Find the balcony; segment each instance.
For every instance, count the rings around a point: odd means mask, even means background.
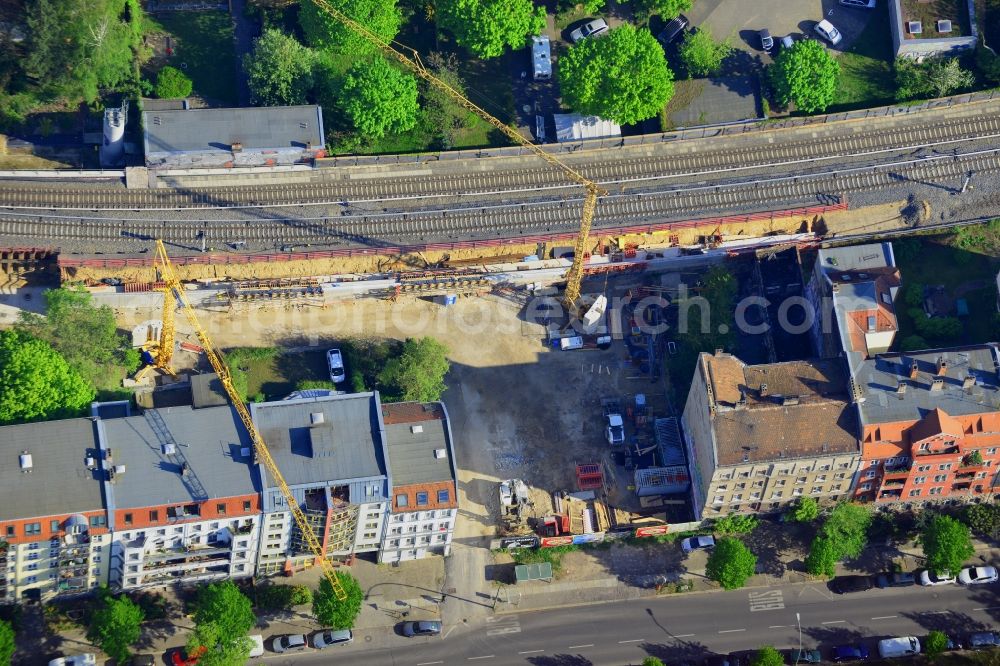
[[[882,489],[901,488],[905,485],[908,475],[905,474],[898,477],[888,478],[884,478],[881,487]]]
[[[876,501],[896,501],[902,498],[902,488],[891,488],[893,489],[881,490]]]
[[[228,575],[229,569],[228,565],[222,566],[217,565],[209,567],[201,567],[197,569],[183,571],[179,570],[175,571],[159,571],[153,574],[144,574],[142,580],[142,585],[164,584],[168,584],[181,581],[190,582],[201,580],[207,580]]]
[[[201,559],[213,558],[222,554],[227,561],[232,549],[228,546],[224,547],[202,546],[193,546],[185,548],[178,548],[162,549],[144,554],[143,560],[147,565],[153,563],[174,560],[183,560],[190,561]]]

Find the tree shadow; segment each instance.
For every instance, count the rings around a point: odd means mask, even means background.
[[[581,655],[561,654],[557,654],[552,656],[544,656],[528,657],[527,662],[536,666],[592,666],[593,662]]]
[[[957,633],[965,634],[991,630],[991,625],[975,619],[965,613],[958,611],[949,611],[945,612],[902,612],[902,616],[911,620],[928,631],[941,631],[949,635]]]
[[[742,540],[757,557],[757,572],[779,577],[785,574],[793,560],[788,559],[793,553],[800,556],[806,552],[813,531],[809,526],[796,523],[787,523],[777,524],[764,520],[752,533],[743,535]]]

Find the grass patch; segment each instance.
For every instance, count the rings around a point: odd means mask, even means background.
[[[548,548],[526,549],[523,548],[510,551],[510,554],[516,564],[534,564],[547,562],[551,564],[554,576],[558,576],[562,568],[562,560],[566,553],[573,552],[580,550],[580,546],[576,545],[567,545]]]
[[[891,40],[886,38],[890,29],[887,3],[880,3],[873,11],[870,21],[849,50],[840,55],[837,59],[842,67],[835,98],[839,102],[829,108],[828,112],[844,111],[881,105],[892,102],[895,97],[895,86]]]
[[[674,93],[667,105],[665,110],[668,126],[664,131],[668,131],[676,126],[672,119],[673,114],[684,111],[695,101],[700,97],[707,83],[707,79],[683,79],[674,82]]]
[[[180,11],[157,14],[153,25],[172,36],[174,54],[167,63],[180,69],[193,80],[193,92],[208,100],[234,106],[238,103],[237,74],[233,27],[228,13],[219,11]]]
[[[590,16],[586,11],[583,4],[578,4],[568,8],[557,12],[555,16],[555,27],[557,31],[562,31],[575,22],[580,21]]]

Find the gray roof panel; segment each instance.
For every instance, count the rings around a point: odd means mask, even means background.
[[[147,157],[158,153],[230,151],[234,143],[241,143],[244,150],[306,148],[308,142],[320,149],[323,145],[321,107],[311,105],[281,107],[219,108],[144,111],[143,116]]]
[[[410,424],[404,423],[386,424],[387,449],[392,471],[392,481],[395,486],[446,481],[454,480],[445,426],[446,422],[442,419],[433,419]],[[442,448],[446,452],[444,458],[435,458],[434,451]],[[419,428],[421,432],[413,432],[414,425]]]

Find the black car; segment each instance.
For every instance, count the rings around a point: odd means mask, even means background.
[[[140,655],[133,655],[129,661],[130,666],[153,666],[156,664],[154,655],[138,654]]]
[[[689,24],[689,20],[682,14],[667,23],[664,28],[656,38],[664,48],[667,46],[679,36],[682,34]]]
[[[876,580],[876,584],[879,588],[896,587],[904,587],[916,585],[916,578],[913,572],[885,572],[877,576]]]
[[[866,591],[872,589],[874,585],[870,576],[856,575],[840,576],[830,581],[828,586],[831,591],[837,594],[842,594]]]
[[[985,649],[1000,646],[1000,636],[993,632],[977,632],[970,635],[964,645],[969,649]]]
[[[818,664],[822,662],[823,658],[820,650],[812,649],[793,649],[786,652],[786,660],[789,665],[794,666],[797,664]]]
[[[762,50],[766,51],[770,51],[774,45],[773,39],[768,29],[765,28],[758,31],[758,35],[760,39],[761,45]]]
[[[868,648],[862,644],[856,645],[844,645],[835,647],[831,652],[831,660],[835,662],[841,662],[867,660],[870,655]]]

